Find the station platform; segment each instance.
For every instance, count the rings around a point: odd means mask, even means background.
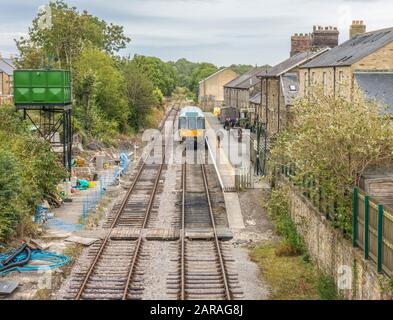
[[[248,156],[246,155],[239,154],[239,150],[232,147],[237,145],[237,140],[233,134],[223,129],[223,125],[219,121],[211,112],[205,112],[206,122],[206,135],[210,148],[210,153],[212,157],[219,175],[220,180],[223,189],[225,202],[227,210],[229,227],[235,231],[245,228],[239,198],[236,189],[235,181],[236,169],[236,164],[248,160],[240,158]],[[220,146],[218,145],[217,138],[218,132],[221,137]]]

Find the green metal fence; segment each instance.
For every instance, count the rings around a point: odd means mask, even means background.
[[[358,247],[363,250],[365,259],[370,260],[376,263],[378,272],[393,276],[393,209],[383,205],[357,188],[354,188],[352,193],[353,201],[352,210],[353,214],[352,219],[352,243],[354,247]],[[336,216],[337,204],[336,199],[327,198],[324,194],[324,192],[313,179],[306,178],[302,181],[294,181],[295,169],[293,165],[282,165],[279,169],[279,174],[287,179],[293,186],[298,187],[302,193],[318,211],[328,219],[334,222]],[[342,229],[344,236],[349,236],[349,233]],[[313,195],[309,192],[313,189]]]
[[[355,188],[353,194],[353,245],[361,248],[364,252],[364,257],[367,261],[369,259],[376,263],[378,272],[383,272],[389,275],[393,275],[393,209],[384,206],[368,195]]]

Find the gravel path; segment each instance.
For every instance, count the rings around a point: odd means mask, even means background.
[[[169,271],[174,270],[176,266],[176,262],[170,261],[173,257],[171,245],[171,242],[157,241],[151,241],[145,243],[147,250],[148,248],[150,261],[144,270],[144,289],[142,297],[143,300],[149,300],[162,299],[167,300],[172,298],[167,293],[167,288],[166,283]]]
[[[261,276],[258,265],[251,261],[249,257],[249,250],[262,241],[273,241],[278,237],[274,235],[272,224],[268,221],[264,200],[268,192],[263,189],[253,189],[239,193],[239,197],[245,228],[245,229],[234,233],[234,237],[231,241],[232,245],[232,253],[235,260],[239,276],[239,280],[243,290],[245,299],[256,300],[264,300],[268,298],[269,288]]]
[[[260,275],[259,277],[260,272],[256,264],[250,260],[247,249],[240,247],[236,247],[231,249],[235,264],[239,278],[239,282],[242,288],[244,295],[244,299],[249,300],[266,300],[268,296],[269,291],[269,287],[262,281]]]
[[[179,220],[180,216],[179,210],[176,206],[176,202],[179,201],[179,194],[181,194],[181,190],[177,190],[178,187],[177,182],[177,176],[179,171],[181,171],[181,165],[170,165],[169,164],[164,176],[162,178],[164,181],[163,191],[160,195],[159,207],[158,212],[155,223],[148,227],[163,228],[171,228],[174,226],[175,222]]]

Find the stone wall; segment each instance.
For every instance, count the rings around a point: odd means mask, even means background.
[[[388,44],[382,48],[369,55],[353,65],[353,70],[393,70],[393,42]]]
[[[299,92],[301,97],[307,96],[309,93],[309,89],[313,87],[318,87],[323,88],[326,95],[335,95],[349,98],[352,91],[353,71],[350,67],[326,67],[324,68],[301,69],[299,76]]]
[[[297,226],[298,230],[303,237],[309,252],[313,260],[320,268],[333,276],[341,294],[348,299],[364,300],[375,299],[393,299],[388,293],[387,285],[389,280],[388,277],[377,273],[376,265],[370,261],[366,261],[361,250],[357,248],[353,248],[351,242],[343,237],[341,233],[332,227],[330,222],[313,207],[310,202],[295,189],[287,185],[289,192],[289,201],[290,213]]]

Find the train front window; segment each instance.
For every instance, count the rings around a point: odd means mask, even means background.
[[[181,130],[182,129],[187,128],[187,119],[185,118],[179,118],[180,120],[179,125]]]
[[[205,129],[205,119],[203,118],[198,118],[198,124],[197,129]]]
[[[198,119],[189,117],[188,120],[188,129],[194,130],[198,128],[196,128],[197,124],[197,120]]]

